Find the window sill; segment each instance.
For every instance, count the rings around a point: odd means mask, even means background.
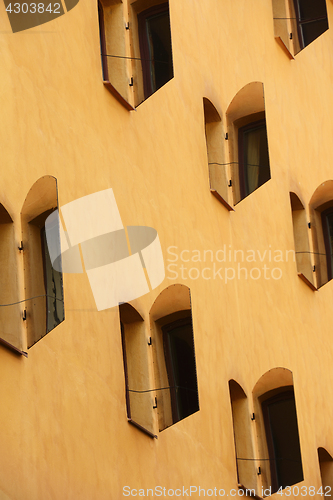
[[[22,355],[26,357],[28,357],[28,356],[27,352],[21,350],[8,342],[1,338],[0,339],[0,345],[2,345],[7,348],[14,352],[15,354]]]
[[[293,54],[291,53],[289,49],[280,36],[276,36],[275,39],[280,46],[284,51],[288,57],[292,60],[296,59],[295,58]]]
[[[132,111],[136,109],[127,101],[123,98],[123,97],[115,88],[109,81],[104,80],[103,83],[104,85],[108,90],[128,111]]]
[[[310,282],[303,273],[298,273],[298,277],[308,285],[310,289],[314,291],[318,291],[318,290],[313,283]]]
[[[234,211],[234,207],[233,209],[227,202],[216,190],[212,189],[210,189],[211,193],[226,207],[228,211]]]
[[[158,436],[152,433],[142,426],[131,419],[129,417],[128,422],[146,434],[152,438],[158,439]]]

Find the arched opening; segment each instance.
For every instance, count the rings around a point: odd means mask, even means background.
[[[24,202],[21,213],[22,233],[24,268],[27,327],[27,339],[29,348],[58,325],[64,320],[64,308],[62,272],[55,270],[52,266],[47,244],[45,228],[45,222],[48,216],[58,208],[57,183],[55,178],[51,176],[44,176],[34,183]]]
[[[319,447],[318,450],[318,457],[320,469],[323,491],[323,496],[331,496],[333,488],[333,459],[331,455],[325,448]]]
[[[123,354],[127,415],[128,421],[151,436],[156,437],[153,433],[153,410],[154,400],[149,373],[148,344],[149,339],[147,338],[144,320],[137,310],[127,302],[119,306],[120,323]]]
[[[317,288],[319,288],[332,279],[333,275],[333,180],[328,180],[323,183],[316,189],[311,198],[309,206],[310,210],[311,229],[312,233],[315,262],[315,268],[317,284]]]
[[[234,380],[229,380],[229,390],[232,413],[235,445],[238,483],[248,489],[256,489],[256,470],[254,458],[253,447],[251,436],[251,425],[249,404],[247,396],[241,386]]]
[[[1,270],[0,277],[0,342],[7,347],[11,347],[22,353],[22,314],[23,304],[19,303],[17,260],[19,251],[17,243],[15,239],[14,225],[11,217],[8,212],[2,204],[0,204],[0,266]]]
[[[263,84],[260,82],[253,82],[248,84],[239,91],[231,102],[227,110],[228,137],[229,141],[230,163],[232,166],[232,179],[234,202],[236,204],[264,184],[271,178],[265,112],[264,93]]]
[[[225,147],[224,142],[225,142],[221,117],[213,103],[208,99],[204,97],[203,102],[205,126],[207,152],[209,171],[210,189],[213,195],[229,210],[233,210],[229,202],[229,196],[228,179],[230,176],[228,166],[226,163],[224,151]]]
[[[150,314],[155,363],[155,377],[157,390],[157,405],[160,431],[191,415],[199,410],[199,405],[193,328],[190,295],[190,289],[183,285],[177,284],[166,288],[156,299],[151,309]]]
[[[254,403],[258,433],[258,446],[260,459],[269,457],[269,460],[262,460],[260,465],[264,487],[271,488],[272,494],[280,488],[284,489],[287,486],[291,486],[303,480],[303,471],[299,436],[298,427],[296,405],[293,382],[292,372],[284,368],[276,368],[264,374],[256,384],[253,391]]]
[[[300,198],[294,193],[290,191],[290,199],[292,215],[293,229],[295,248],[295,254],[297,270],[298,275],[312,290],[316,289],[314,284],[313,267],[309,242],[308,231],[309,231],[308,226],[306,212]]]

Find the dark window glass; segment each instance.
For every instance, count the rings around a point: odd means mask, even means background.
[[[290,486],[303,480],[303,473],[298,429],[296,409],[293,389],[291,389],[262,402],[262,407],[264,416],[267,442],[269,452],[272,486],[272,492],[277,491],[278,488],[283,487]]]
[[[326,4],[326,0],[294,0],[299,30],[300,46],[303,48],[308,45],[328,29],[328,24]]]
[[[173,72],[172,51],[170,25],[169,10],[168,4],[163,4],[145,11],[138,16],[140,47],[142,63],[145,96],[146,98],[160,88],[173,77]]]
[[[328,280],[332,280],[333,258],[333,207],[332,207],[322,213],[322,218],[323,230],[325,245],[327,265]]]
[[[100,40],[101,62],[102,66],[103,78],[104,81],[108,81],[109,77],[108,76],[107,57],[106,52],[105,28],[104,21],[104,14],[102,5],[98,1],[98,12],[99,22]]]
[[[167,325],[162,328],[167,369],[171,395],[172,413],[174,423],[194,413],[199,410],[195,355],[191,317],[179,320]]]
[[[239,171],[241,194],[241,199],[247,196],[270,179],[270,172],[268,146],[266,127],[265,119],[260,121],[246,126],[239,129]]]
[[[57,271],[53,268],[49,254],[46,237],[45,226],[41,230],[41,242],[43,259],[44,273],[44,281],[46,300],[46,333],[47,333],[60,324],[64,319],[63,284],[61,272]]]

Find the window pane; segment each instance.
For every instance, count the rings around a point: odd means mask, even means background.
[[[171,38],[170,28],[169,11],[146,18],[146,30],[149,52],[151,88],[153,93],[154,92],[159,89],[173,77]]]
[[[294,397],[277,401],[267,405],[269,424],[271,436],[273,444],[274,453],[274,457],[270,457],[274,460],[276,472],[278,487],[284,487],[292,485],[303,480],[303,474],[297,422],[296,410]],[[272,467],[275,467],[273,462]]]
[[[64,320],[63,286],[62,279],[62,274],[53,268],[50,258],[47,244],[45,228],[41,229],[42,246],[44,265],[44,278],[46,298],[46,312],[47,324],[46,331],[49,332]]]
[[[326,18],[325,20],[321,20],[303,24],[301,26],[304,44],[306,46],[308,45],[317,38],[328,29],[328,22]]]
[[[262,125],[244,132],[244,161],[245,187],[246,195],[251,193],[260,186],[270,179],[269,159],[266,126]]]
[[[177,416],[177,420],[180,420],[199,410],[195,358],[192,327],[191,321],[179,326],[176,323],[174,328],[168,330],[167,335],[170,353],[172,374],[169,377],[170,382],[174,384],[174,404],[177,408],[173,408],[173,413]]]
[[[327,255],[327,260],[330,262],[331,266],[331,271],[332,273],[333,265],[333,213],[326,215],[326,221],[328,233],[328,248],[326,249]],[[328,277],[331,278],[331,276]]]
[[[298,0],[298,4],[299,10],[300,20],[310,19],[314,19],[327,16],[326,5],[326,0]]]

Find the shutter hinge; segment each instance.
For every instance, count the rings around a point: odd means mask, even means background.
[[[257,472],[258,477],[260,474],[261,476],[261,468],[259,465]]]
[[[21,243],[19,247],[18,246],[19,251],[22,251],[23,249],[23,241],[21,241]]]
[[[225,136],[225,140],[228,140],[228,133],[226,133]]]
[[[293,38],[292,31],[289,36],[290,40],[294,39]]]
[[[308,227],[310,230],[311,226],[311,222],[308,222]]]
[[[150,336],[148,339],[148,345],[151,346],[152,344],[152,340]]]
[[[26,310],[25,308],[22,315],[23,321],[25,321],[27,317]]]
[[[153,408],[156,409],[157,407],[157,397],[155,397],[155,405],[153,405]]]
[[[228,187],[232,187],[232,180],[229,180]]]
[[[129,27],[129,22],[126,22],[125,25],[125,29],[127,30],[131,29]]]
[[[133,77],[131,77],[129,85],[131,88],[134,84],[134,82]]]
[[[255,413],[252,413],[251,418],[252,421],[256,420],[255,419]]]

